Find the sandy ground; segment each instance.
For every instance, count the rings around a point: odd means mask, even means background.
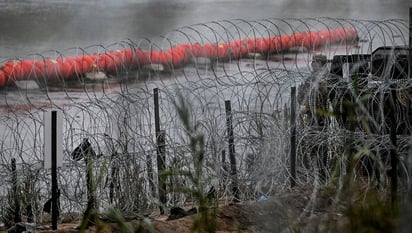
[[[250,203],[233,204],[229,205],[219,206],[217,217],[216,233],[248,232],[252,233],[265,232],[321,232],[327,229],[334,229],[333,232],[340,232],[345,225],[345,221],[343,215],[335,212],[328,211],[329,200],[325,197],[318,194],[313,196],[313,190],[302,188],[291,190],[269,197],[266,201]],[[169,233],[173,232],[182,233],[191,232],[194,220],[194,215],[182,218],[168,221],[166,216],[160,216],[149,220],[155,232],[160,233]],[[78,228],[79,224],[77,221],[73,223],[59,224],[57,230],[41,229],[37,229],[37,233],[70,233],[79,232]],[[86,232],[120,232],[118,224],[113,223],[106,223],[103,228],[90,227]],[[144,229],[141,232],[150,232],[144,222],[140,222]]]

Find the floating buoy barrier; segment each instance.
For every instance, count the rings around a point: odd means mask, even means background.
[[[190,44],[181,44],[173,46],[169,49],[154,51],[156,50],[128,49],[110,51],[103,53],[99,53],[69,57],[60,57],[55,59],[47,58],[39,60],[27,60],[7,61],[0,66],[0,88],[21,80],[43,80],[52,81],[76,79],[80,76],[93,80],[101,80],[106,78],[106,74],[112,74],[124,67],[129,67],[138,69],[143,67],[157,71],[161,71],[168,67],[178,68],[197,60],[199,57],[202,61],[209,59],[212,61],[218,59],[224,60],[246,58],[251,56],[258,57],[258,54],[266,54],[283,51],[299,47],[307,49],[315,48],[327,44],[333,44],[343,41],[358,40],[358,36],[355,28],[340,28],[317,31],[303,32],[263,38],[250,38],[231,41],[222,43]]]

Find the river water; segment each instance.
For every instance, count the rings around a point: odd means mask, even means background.
[[[127,40],[136,42],[146,40],[169,44],[162,36],[171,37],[178,35],[183,42],[202,42],[216,34],[223,35],[210,30],[220,30],[223,24],[235,40],[237,31],[250,27],[246,21],[276,18],[276,20],[261,21],[253,27],[258,31],[259,27],[264,37],[269,32],[286,29],[283,33],[290,33],[294,23],[301,29],[306,30],[305,25],[324,28],[334,23],[336,18],[345,19],[346,26],[354,23],[351,19],[373,20],[398,19],[408,21],[410,3],[406,0],[350,0],[346,1],[334,0],[329,1],[317,0],[258,0],[254,1],[244,0],[119,0],[115,1],[103,0],[26,0],[22,1],[0,0],[0,59],[4,60],[36,54],[35,58],[40,59],[42,55],[48,55],[52,51],[80,51],[72,48],[101,47],[109,48],[111,44]],[[254,111],[265,104],[267,109],[275,110],[283,107],[284,103],[288,101],[289,87],[301,81],[310,70],[308,54],[303,53],[298,56],[284,57],[280,60],[254,60],[236,61],[218,64],[214,69],[192,66],[176,72],[129,85],[85,90],[67,90],[48,92],[2,91],[0,103],[1,111],[30,110],[33,106],[47,109],[51,107],[76,106],[65,109],[67,130],[77,129],[84,132],[65,132],[71,135],[79,135],[68,144],[68,152],[87,133],[94,135],[114,134],[119,137],[121,125],[118,121],[120,117],[138,116],[144,106],[151,116],[152,107],[146,103],[151,101],[153,88],[160,87],[164,93],[163,121],[176,120],[169,115],[173,110],[169,96],[174,96],[174,91],[180,88],[190,90],[199,112],[216,108],[221,115],[224,111],[222,100],[227,99],[237,100],[235,108],[244,111]],[[18,141],[29,149],[33,140],[41,140],[41,123],[34,127],[43,115],[30,116],[25,120],[18,120],[20,116],[5,115],[0,126],[4,150],[14,150],[20,148],[12,146]],[[144,117],[140,119],[148,138],[152,133],[152,119]],[[344,53],[346,48],[334,47],[326,47],[329,58],[340,51]],[[106,120],[95,121],[101,109],[107,112]],[[135,109],[128,108],[128,101],[141,104]],[[399,30],[386,33],[399,38]],[[369,46],[360,46],[361,50],[365,49],[369,52]],[[295,74],[285,73],[285,70],[294,70]],[[232,27],[232,22],[245,22]],[[191,37],[190,33],[205,35]],[[170,33],[179,27],[179,33]],[[298,21],[302,18],[311,19],[304,21]],[[218,21],[222,24],[207,23]],[[28,121],[23,125],[19,121]],[[29,129],[21,127],[26,124]],[[173,43],[179,43],[177,38]],[[88,105],[82,102],[94,103]],[[118,111],[115,115],[111,111]]]
[[[210,26],[219,31],[222,24],[229,28],[232,22],[244,22],[235,19],[245,20],[243,25],[235,29],[231,28],[232,39],[236,39],[236,30],[242,30],[242,26],[248,26],[247,21],[273,18],[286,20],[276,20],[260,21],[261,31],[265,33],[270,31],[263,26],[281,29],[290,26],[284,22],[297,22],[301,30],[305,23],[325,29],[325,24],[317,23],[316,19],[323,19],[319,22],[336,23],[335,18],[347,19],[346,24],[351,23],[350,19],[377,20],[394,19],[408,20],[409,14],[408,7],[412,7],[408,0],[350,0],[346,1],[334,0],[327,1],[319,0],[258,0],[254,1],[244,0],[119,0],[115,1],[103,0],[84,1],[80,0],[26,0],[22,1],[0,0],[0,59],[5,60],[35,54],[37,59],[54,51],[66,51],[71,48],[85,48],[89,46],[102,47],[121,41],[143,41],[143,38],[158,38],[162,42],[162,36],[173,36],[172,30],[179,28],[180,37],[193,43],[199,42],[208,36]],[[172,87],[190,89],[195,98],[203,96],[196,104],[202,112],[205,104],[209,108],[218,108],[223,113],[222,99],[237,99],[237,109],[255,110],[251,107],[269,102],[269,109],[283,108],[284,102],[274,103],[273,99],[281,99],[288,95],[288,88],[284,80],[289,80],[292,84],[309,72],[308,55],[304,53],[290,60],[274,61],[249,61],[220,64],[213,69],[195,67],[187,68],[164,77],[144,83],[140,83],[124,87],[120,86],[105,91],[93,89],[72,91],[68,90],[47,93],[39,92],[12,91],[1,94],[1,109],[16,105],[25,111],[34,106],[45,108],[90,102],[94,102],[96,110],[83,110],[81,104],[73,109],[66,109],[66,122],[76,122],[79,128],[93,134],[113,133],[113,129],[105,124],[117,124],[118,117],[111,117],[108,111],[107,121],[93,122],[98,114],[100,105],[95,103],[101,101],[106,108],[118,107],[120,116],[134,113],[127,106],[115,104],[111,98],[121,98],[115,96],[138,97],[139,93],[144,93],[143,99],[151,97],[152,88],[160,87],[169,95],[174,95]],[[18,133],[19,122],[11,123],[13,118],[7,115],[1,124],[3,145],[13,145]],[[279,76],[282,83],[272,83],[270,91],[260,82],[266,77],[266,87],[271,82],[270,78]],[[22,143],[29,145],[33,135],[39,134],[40,126],[31,134],[26,134],[28,139],[21,139]],[[290,73],[284,74],[284,69],[290,68],[301,76],[292,81]],[[168,119],[171,106],[165,103],[167,109],[162,119]],[[190,37],[190,33],[204,33],[204,37]],[[232,20],[219,24],[209,23],[223,20]],[[104,96],[109,96],[108,92],[114,92],[104,103]],[[42,120],[35,117],[29,125]],[[292,20],[301,18],[313,18],[306,21]],[[152,125],[151,119],[146,119],[144,124]],[[342,47],[328,54],[329,58]],[[262,100],[262,89],[266,96]],[[72,143],[81,140],[80,136]],[[400,31],[394,30],[393,36]],[[273,93],[280,96],[270,97]],[[216,80],[216,76],[225,78]],[[132,109],[138,113],[141,109]],[[211,86],[216,88],[209,92]],[[246,76],[243,71],[250,72]]]
[[[350,19],[382,20],[394,18],[408,20],[408,8],[412,6],[409,0],[342,0],[257,0],[253,1],[247,0],[108,0],[23,0],[19,1],[9,0],[0,0],[0,60],[7,58],[19,57],[34,53],[41,53],[47,50],[61,50],[74,47],[84,47],[97,44],[106,45],[128,39],[135,41],[141,38],[150,38],[167,34],[171,30],[184,26],[212,21],[235,19],[255,20],[273,18],[287,18],[326,17]]]

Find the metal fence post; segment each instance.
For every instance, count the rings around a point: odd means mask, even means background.
[[[237,171],[235,153],[234,137],[233,126],[232,122],[233,122],[231,107],[231,103],[228,99],[226,102],[225,100],[226,118],[227,130],[228,136],[229,150],[230,172],[232,183],[232,190],[234,197],[234,202],[238,202],[240,201],[238,184],[237,177]]]
[[[290,122],[291,129],[290,140],[290,147],[291,145],[290,154],[290,179],[291,187],[294,187],[296,184],[296,87],[294,86],[292,87],[291,88],[291,97]]]
[[[87,204],[87,208],[85,212],[85,216],[86,215],[88,219],[87,226],[89,226],[95,224],[96,216],[96,212],[95,214],[96,208],[96,192],[94,188],[93,187],[93,159],[89,148],[86,153],[87,153],[85,161],[86,169],[86,176],[87,196],[87,200],[88,198]]]
[[[151,153],[147,153],[146,156],[146,161],[147,173],[149,181],[149,186],[151,191],[151,195],[154,196],[156,196],[156,190],[154,180],[153,162],[152,157],[151,158],[152,154]]]
[[[164,130],[160,130],[160,121],[159,98],[159,93],[158,88],[156,88],[152,91],[154,91],[154,100],[155,122],[155,131],[157,147],[157,157],[158,179],[158,184],[159,200],[161,204],[159,207],[160,211],[160,212],[163,216],[164,212],[163,205],[165,205],[167,200],[166,195],[166,183],[164,179],[161,174],[165,169],[165,132]]]
[[[51,176],[52,180],[51,184],[52,192],[52,230],[56,230],[57,229],[57,225],[59,213],[58,206],[58,194],[57,173],[57,112],[52,110],[51,115],[51,138],[52,142],[51,147],[51,158]]]

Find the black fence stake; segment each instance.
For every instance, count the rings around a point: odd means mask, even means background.
[[[291,99],[290,120],[291,131],[290,138],[290,147],[291,145],[290,154],[290,179],[291,187],[294,187],[296,184],[296,87],[294,86],[292,87],[291,88]]]
[[[12,186],[14,201],[14,222],[17,223],[21,222],[20,208],[19,193],[17,179],[17,175],[16,160],[17,159],[13,158],[11,160],[12,179]]]
[[[220,187],[223,188],[225,188],[229,177],[228,175],[229,173],[229,169],[226,162],[226,151],[223,149],[221,152],[221,162],[222,166],[221,171]]]
[[[147,173],[149,181],[149,186],[151,194],[154,198],[156,195],[156,189],[154,181],[154,177],[153,164],[152,155],[151,153],[147,153],[146,156],[146,161]]]
[[[152,91],[154,91],[154,100],[155,122],[156,139],[157,147],[157,157],[158,179],[158,183],[159,187],[158,187],[160,206],[159,205],[160,212],[163,216],[164,212],[163,205],[165,205],[167,200],[166,195],[166,183],[164,179],[161,174],[165,169],[165,132],[164,130],[160,130],[160,121],[159,98],[159,93],[158,88],[156,88]]]
[[[157,142],[157,161],[158,167],[159,195],[159,200],[161,204],[165,205],[167,201],[166,192],[166,184],[165,179],[161,173],[165,170],[165,139],[166,135],[164,130],[162,130],[158,133]],[[164,214],[164,210],[162,205],[160,208],[161,215],[162,214]]]
[[[51,138],[52,142],[51,147],[51,176],[52,180],[51,184],[52,194],[52,230],[57,230],[57,224],[59,215],[58,198],[59,200],[58,194],[57,173],[57,111],[52,111],[51,120]]]
[[[91,148],[90,147],[87,151],[87,156],[85,160],[86,170],[86,176],[87,196],[87,207],[85,213],[86,218],[88,223],[84,223],[88,226],[94,225],[96,220],[96,194],[95,190],[93,186],[93,159],[94,159],[91,152]]]
[[[233,121],[232,117],[231,104],[230,100],[227,100],[226,102],[225,100],[226,118],[227,130],[228,134],[229,152],[230,169],[230,173],[232,181],[232,190],[234,197],[234,202],[238,202],[240,201],[238,184],[237,177],[237,171],[235,153],[234,136],[233,127],[232,123]]]

